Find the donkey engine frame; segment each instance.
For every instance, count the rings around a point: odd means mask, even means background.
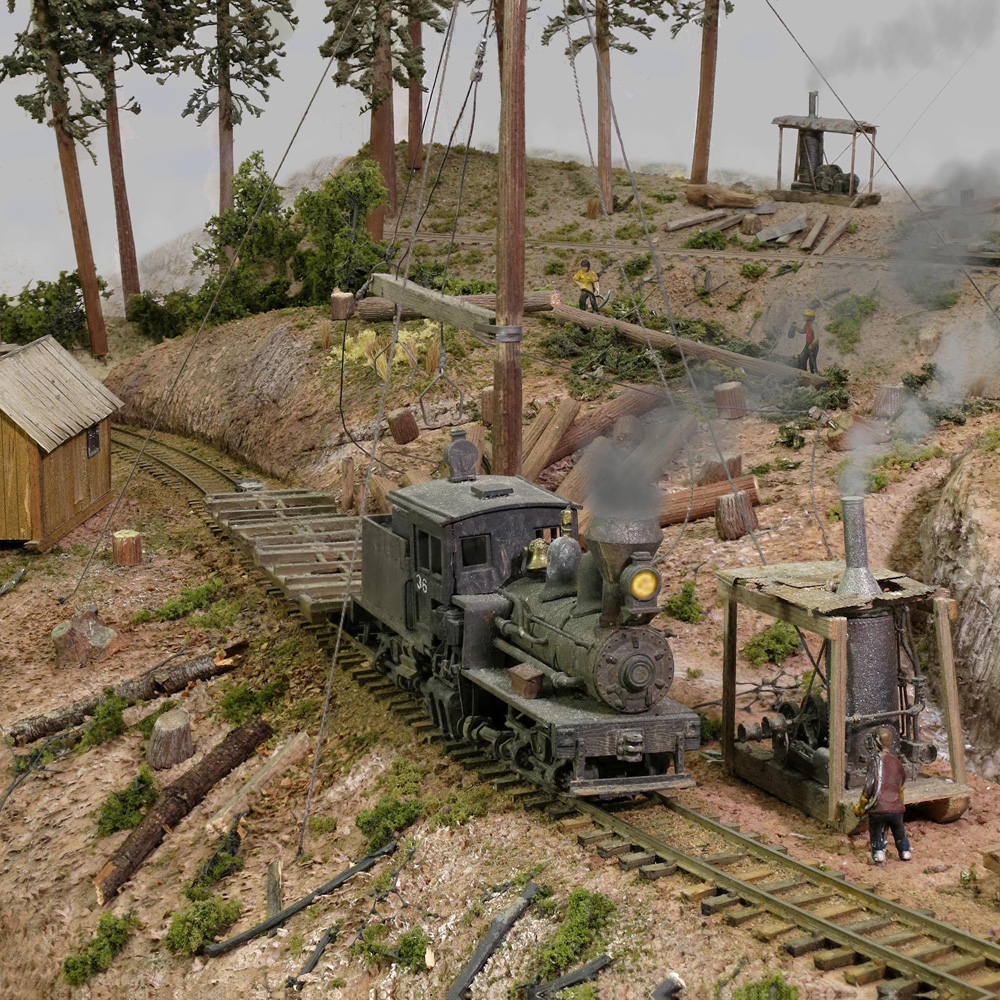
[[[956,617],[956,603],[937,589],[888,569],[869,569],[862,497],[844,497],[843,505],[846,560],[718,570],[717,585],[724,612],[722,753],[726,772],[748,781],[834,827],[850,833],[862,823],[851,811],[864,782],[872,730],[885,725],[894,731],[893,749],[906,770],[905,801],[932,819],[942,823],[958,818],[970,805],[949,622]],[[736,725],[736,672],[738,610],[740,605],[784,621],[823,640],[818,657],[805,645],[815,670],[802,698],[780,702],[774,714],[753,725]],[[920,724],[928,683],[916,653],[910,623],[912,614],[934,616],[939,676],[938,688],[948,744],[951,776],[926,774],[926,766],[937,757],[934,744],[921,737]]]

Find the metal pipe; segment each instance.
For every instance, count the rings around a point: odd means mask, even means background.
[[[835,593],[841,595],[873,598],[880,596],[883,592],[869,569],[864,511],[864,498],[860,496],[844,496],[841,501],[845,548],[845,558],[846,568]]]

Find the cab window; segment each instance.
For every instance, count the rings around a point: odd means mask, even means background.
[[[461,539],[462,567],[470,568],[488,565],[490,561],[490,536],[486,534],[466,537]]]
[[[418,529],[416,533],[416,562],[418,568],[437,575],[442,575],[442,544],[440,539],[428,533]]]

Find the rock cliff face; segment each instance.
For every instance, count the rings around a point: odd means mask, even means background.
[[[981,773],[990,780],[1000,774],[1000,454],[974,446],[957,459],[935,507],[926,516],[919,531],[923,559],[923,579],[939,581],[959,603],[959,618],[953,625],[956,666],[964,727]]]

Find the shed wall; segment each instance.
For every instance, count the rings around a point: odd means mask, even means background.
[[[61,527],[107,494],[111,489],[110,420],[106,419],[99,424],[100,449],[93,458],[87,458],[87,434],[84,432],[69,440],[42,458],[41,467],[42,493],[42,536],[49,538]]]
[[[35,445],[11,420],[6,414],[0,412],[0,540],[28,540],[33,537],[31,516],[38,491],[38,484],[31,472],[35,464],[32,460],[37,450]]]

